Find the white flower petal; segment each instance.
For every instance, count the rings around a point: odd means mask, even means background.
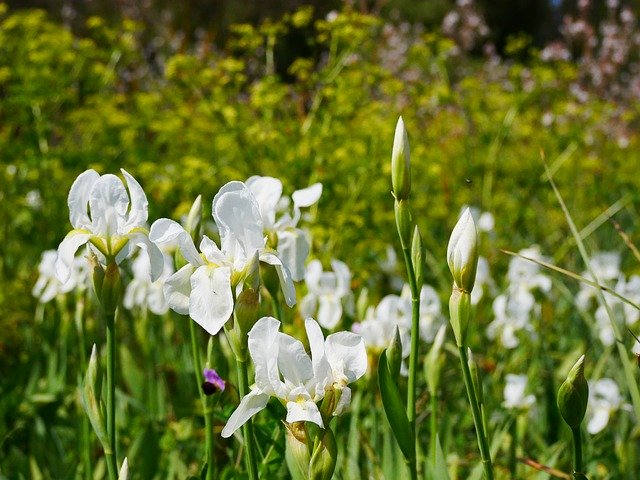
[[[337,284],[337,291],[336,293],[339,297],[343,297],[349,294],[351,290],[350,287],[351,277],[351,273],[348,267],[344,262],[335,259],[331,259],[331,265],[333,270],[336,276]]]
[[[295,205],[302,208],[310,206],[314,204],[319,200],[322,193],[323,188],[321,183],[316,183],[306,188],[295,191],[292,195],[292,199]]]
[[[610,413],[608,408],[599,408],[597,406],[593,408],[593,415],[587,424],[587,430],[590,434],[594,435],[602,431],[607,425],[609,421]]]
[[[333,382],[331,377],[331,366],[326,356],[325,349],[325,340],[319,324],[313,318],[307,318],[305,321],[305,327],[309,343],[311,353],[314,376],[319,385],[323,393],[325,388],[329,386]]]
[[[69,192],[68,199],[68,203],[70,214],[70,221],[73,227],[77,229],[82,228],[88,228],[91,224],[91,220],[87,212],[88,205],[91,191],[95,183],[101,176],[94,170],[90,169],[80,174],[73,183]]]
[[[366,350],[362,337],[354,333],[345,331],[332,334],[327,337],[325,344],[325,349],[327,358],[333,370],[341,373],[345,375],[349,384],[361,377],[366,373],[368,364]]]
[[[228,438],[254,415],[266,407],[269,399],[269,395],[260,392],[256,390],[251,390],[241,401],[237,409],[233,412],[222,431],[220,435],[224,438]]]
[[[91,190],[89,201],[92,223],[91,231],[97,236],[108,237],[115,235],[128,233],[125,229],[125,224],[124,219],[129,206],[129,197],[125,188],[122,182],[117,176],[110,174],[105,174],[96,181]]]
[[[189,300],[189,313],[192,318],[211,335],[217,334],[233,313],[233,300],[230,280],[231,272],[228,267],[217,267],[202,266],[197,268],[191,277],[191,294]]]
[[[76,251],[83,245],[87,243],[92,236],[90,233],[84,233],[83,231],[71,230],[58,247],[58,256],[55,264],[56,274],[58,278],[62,283],[66,283],[70,277]]]
[[[264,252],[259,255],[259,260],[274,266],[279,278],[281,287],[287,306],[291,307],[296,304],[296,296],[295,287],[290,273],[288,269],[276,255]]]
[[[279,335],[280,322],[276,319],[272,317],[262,317],[253,326],[248,335],[248,346],[255,369],[255,384],[262,392],[273,394],[277,393],[282,394],[282,389],[278,367]]]
[[[187,264],[165,280],[164,287],[164,296],[170,308],[180,314],[185,315],[189,314],[189,299],[191,292],[191,283],[190,279],[196,269],[192,264]]]
[[[317,319],[321,326],[330,330],[336,326],[340,320],[342,315],[342,309],[341,300],[334,296],[323,295],[319,299],[319,307],[317,317]]]
[[[287,411],[286,421],[290,423],[302,421],[307,421],[312,422],[323,428],[324,428],[322,417],[315,403],[311,400],[302,400],[298,401],[290,401],[286,403]]]
[[[269,229],[273,227],[275,223],[276,211],[276,207],[282,195],[282,182],[278,179],[266,176],[252,176],[247,180],[246,185],[253,195],[257,202],[261,213],[265,228]]]
[[[243,189],[227,191],[214,199],[213,215],[220,232],[222,250],[226,252],[234,252],[237,257],[236,244],[240,246],[244,258],[251,256],[254,251],[264,247],[263,224],[257,202],[249,190],[242,183]],[[232,182],[234,188],[238,188],[237,182]]]
[[[145,192],[135,178],[122,168],[121,171],[125,179],[128,188],[130,199],[130,206],[128,216],[127,214],[126,228],[131,229],[137,227],[145,227],[148,216],[148,202]]]
[[[157,245],[150,240],[145,231],[137,230],[127,235],[131,242],[144,250],[150,261],[150,265],[151,281],[154,282],[162,275],[164,268],[164,257]]]
[[[208,261],[216,265],[221,266],[226,264],[227,262],[226,258],[224,254],[218,247],[213,240],[211,240],[208,236],[204,235],[201,241],[200,245],[200,249],[203,254]]]
[[[288,335],[280,333],[279,338],[278,367],[284,379],[295,385],[302,385],[314,376],[312,362],[305,350],[303,344],[298,340]]]
[[[305,274],[305,281],[307,285],[309,292],[317,293],[319,289],[319,284],[322,273],[322,265],[320,261],[314,258],[307,266]]]
[[[149,237],[152,242],[161,245],[176,241],[182,254],[187,261],[194,266],[203,266],[204,262],[197,250],[189,233],[178,223],[169,219],[163,218],[154,222],[150,230]]]
[[[293,230],[287,230],[278,232],[278,256],[282,259],[282,263],[288,268],[291,273],[293,281],[300,281],[304,279],[305,273],[305,262],[310,250],[309,242],[304,232],[298,228]]]

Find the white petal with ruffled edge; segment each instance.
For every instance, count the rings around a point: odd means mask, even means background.
[[[366,373],[368,364],[366,350],[362,336],[349,332],[338,332],[327,337],[325,344],[326,355],[333,371],[343,374],[347,378],[348,384],[360,378]]]
[[[229,268],[225,267],[218,268],[206,266],[202,266],[197,268],[191,277],[191,294],[189,300],[189,313],[192,318],[211,335],[217,334],[233,313],[233,300],[230,280],[231,272]]]

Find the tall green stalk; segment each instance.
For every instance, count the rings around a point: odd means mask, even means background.
[[[85,301],[84,292],[78,292],[76,295],[76,308],[74,316],[74,321],[78,338],[78,348],[80,367],[78,374],[78,383],[81,389],[83,373],[87,371],[86,344],[84,328],[84,313]],[[82,414],[80,422],[80,445],[83,470],[85,480],[92,480],[91,448],[90,433],[90,422],[87,416]]]
[[[249,419],[242,427],[243,436],[245,445],[245,461],[250,480],[258,480],[257,459],[254,440],[254,435],[252,419]],[[242,399],[247,394],[249,389],[248,380],[248,369],[247,360],[236,358],[239,390],[239,394]]]
[[[109,444],[107,449],[105,446],[105,456],[110,480],[117,480],[118,472],[116,454],[116,420],[115,397],[115,373],[116,351],[115,318],[115,311],[112,313],[105,313],[106,327],[107,357],[106,380],[107,378],[107,409],[106,414],[107,432]]]
[[[460,361],[465,385],[472,412],[473,419],[482,460],[483,467],[485,474],[486,480],[494,480],[493,469],[490,453],[489,443],[484,426],[477,396],[472,379],[468,363],[467,346],[459,346]]]
[[[411,258],[411,253],[409,248],[403,248],[403,252],[411,294],[412,316],[411,339],[411,345],[409,361],[409,371],[407,393],[407,417],[413,430],[414,437],[413,442],[417,445],[416,412],[417,364],[419,344],[419,307],[420,309],[419,287],[417,284],[413,262]],[[412,480],[417,478],[417,463],[415,460],[408,463]]]

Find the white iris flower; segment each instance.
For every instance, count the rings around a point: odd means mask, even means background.
[[[68,197],[68,204],[70,212],[70,222],[74,228],[59,245],[56,272],[58,277],[64,284],[70,277],[76,251],[83,245],[90,243],[106,262],[114,260],[118,264],[131,253],[133,244],[144,248],[150,259],[152,278],[156,280],[163,270],[163,256],[159,249],[149,241],[146,225],[148,214],[148,203],[145,193],[137,181],[123,169],[120,169],[126,181],[126,186],[117,176],[110,174],[101,175],[91,169],[79,175],[72,185]]]
[[[265,407],[272,396],[278,398],[287,409],[286,423],[309,421],[324,429],[324,422],[317,403],[323,399],[326,392],[333,389],[341,392],[340,399],[332,414],[337,416],[348,406],[351,396],[348,384],[363,376],[367,367],[367,359],[364,344],[360,336],[350,332],[341,332],[330,335],[324,340],[320,327],[314,319],[305,319],[305,326],[311,350],[311,356],[306,352],[302,343],[298,340],[279,331],[280,322],[272,317],[262,317],[253,327],[248,335],[248,348],[255,367],[255,383],[228,420],[222,432],[223,437],[229,437],[248,420]]]
[[[175,242],[188,263],[166,280],[164,292],[169,306],[178,313],[188,315],[211,335],[216,335],[232,314],[234,305],[234,292],[241,287],[251,262],[257,253],[260,261],[270,264],[276,267],[287,306],[295,305],[295,289],[288,268],[284,266],[275,251],[268,249],[263,234],[263,224],[258,204],[250,190],[241,182],[233,181],[223,186],[214,198],[212,211],[214,220],[219,230],[221,243],[220,249],[208,236],[203,236],[198,252],[189,234],[181,225],[171,219],[159,219],[151,226],[150,239],[160,245]]]
[[[350,284],[351,280],[351,272],[345,263],[334,259],[331,263],[333,271],[323,271],[321,261],[313,260],[308,264],[305,279],[309,293],[302,299],[300,307],[303,317],[309,317],[316,316],[321,326],[327,329],[333,329],[341,319],[343,312],[343,305],[351,296]]]

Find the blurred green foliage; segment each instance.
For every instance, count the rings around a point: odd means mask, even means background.
[[[334,257],[347,261],[355,276],[354,286],[369,284],[375,293],[379,259],[396,238],[390,187],[390,156],[394,124],[401,113],[410,135],[413,176],[412,210],[424,236],[430,260],[430,282],[448,283],[444,275],[446,240],[462,205],[470,203],[496,215],[494,244],[514,250],[539,242],[547,252],[556,252],[568,236],[564,218],[542,174],[541,150],[550,164],[568,151],[554,176],[578,225],[584,226],[628,192],[635,198],[639,187],[638,105],[619,105],[593,97],[583,102],[570,91],[577,67],[569,62],[544,63],[534,58],[529,63],[470,60],[455,55],[453,43],[430,31],[409,36],[382,24],[381,19],[344,10],[332,18],[315,21],[308,9],[257,25],[235,25],[225,47],[171,55],[159,75],[146,63],[139,40],[139,25],[129,21],[114,27],[95,17],[86,22],[86,37],[77,37],[36,10],[13,12],[0,8],[0,203],[0,390],[22,392],[22,396],[0,395],[0,457],[9,476],[43,467],[45,478],[68,478],[73,459],[64,461],[41,448],[52,440],[59,450],[73,438],[73,420],[55,417],[75,403],[73,392],[53,389],[54,373],[44,388],[41,372],[28,369],[36,363],[61,373],[48,351],[58,349],[45,330],[55,326],[33,325],[36,302],[30,294],[42,250],[56,248],[69,228],[66,195],[75,177],[89,167],[104,173],[128,169],[144,187],[150,202],[150,219],[184,216],[198,193],[209,202],[221,184],[256,174],[282,178],[287,192],[320,181],[325,188],[314,214],[312,254],[324,260]],[[122,441],[149,443],[170,455],[178,455],[178,445],[192,438],[192,426],[173,410],[170,428],[160,433],[156,423],[130,426],[137,436]],[[305,41],[319,54],[294,60],[285,79],[275,75],[279,40],[292,31],[306,32]],[[632,231],[639,217],[632,201],[617,217],[624,230]],[[172,392],[187,391],[193,378],[178,369],[170,372]],[[601,248],[620,248],[621,243],[608,227],[592,237]],[[166,355],[164,363],[189,362],[187,348]],[[122,346],[130,369],[136,370],[135,345]],[[189,413],[195,397],[184,395],[172,401]],[[188,448],[178,478],[198,455]],[[483,253],[503,268],[507,262],[496,250]],[[166,335],[179,343],[181,326]],[[60,393],[33,399],[43,389]],[[60,431],[47,431],[47,421],[60,425]],[[141,392],[141,385],[130,384],[130,392]],[[134,380],[139,375],[133,370],[123,377]],[[405,45],[398,53],[392,39]],[[524,46],[511,45],[514,56]],[[128,408],[135,409],[135,393]]]

